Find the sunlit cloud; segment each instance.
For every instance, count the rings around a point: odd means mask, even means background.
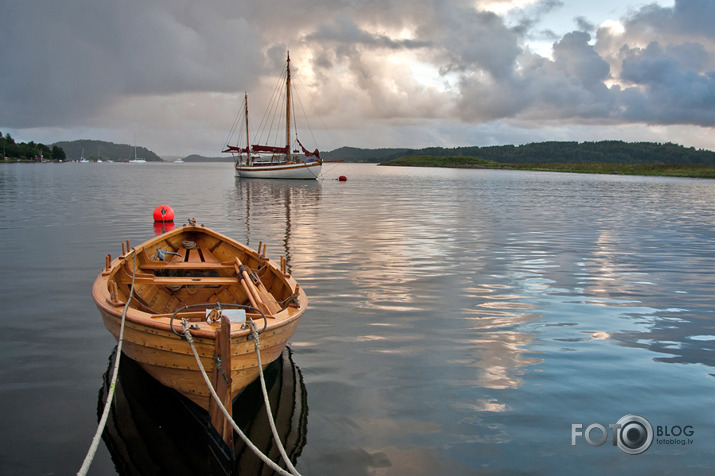
[[[197,4],[152,4],[136,0],[86,7],[85,2],[11,2],[0,17],[1,59],[8,66],[0,78],[0,130],[41,142],[86,138],[83,134],[101,130],[102,139],[120,142],[137,131],[143,144],[163,155],[198,153],[217,156],[245,90],[254,108],[264,108],[290,50],[297,91],[312,126],[326,129],[322,150],[344,146],[377,147],[487,145],[527,141],[609,139],[669,141],[715,149],[715,45],[711,26],[715,18],[715,4],[709,0],[658,1],[645,6],[607,2],[585,5],[562,0],[483,1],[459,0],[451,2],[390,0],[381,3],[316,0],[302,0],[287,13],[285,4],[277,0],[226,2],[211,0]]]

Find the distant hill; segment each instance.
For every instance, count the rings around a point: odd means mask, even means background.
[[[553,163],[585,163],[699,165],[715,165],[715,152],[669,143],[606,141],[577,143],[579,142],[545,142],[520,145],[489,146],[483,147],[476,146],[449,148],[435,147],[419,149],[395,148],[366,149],[350,147],[343,147],[330,151],[321,151],[321,158],[325,160],[334,160],[341,159],[345,162],[382,163],[400,158],[417,156],[428,157],[471,157],[499,163],[522,164]],[[183,161],[232,161],[232,157],[204,157],[195,155],[187,157]]]
[[[351,147],[342,147],[331,151],[325,152],[321,152],[321,158],[325,160],[334,160],[341,159],[346,162],[364,162],[377,163],[402,156],[415,150],[414,149],[402,148],[363,149]]]
[[[549,142],[533,143],[517,146],[512,145],[480,147],[430,148],[409,150],[399,155],[403,157],[417,156],[448,157],[460,156],[477,158],[495,162],[517,164],[556,163],[600,163],[623,164],[715,165],[715,152],[703,149],[688,148],[672,143],[639,142],[631,143],[620,141],[601,141],[599,142]],[[399,157],[389,157],[390,160]]]
[[[58,142],[52,145],[60,146],[65,152],[68,160],[79,160],[83,153],[85,159],[92,160],[96,160],[100,157],[102,160],[125,161],[133,160],[135,156],[134,146],[127,144],[116,144],[112,142],[93,140],[76,140],[70,141]],[[136,157],[148,161],[155,161],[162,162],[162,159],[155,153],[143,147],[136,146]]]

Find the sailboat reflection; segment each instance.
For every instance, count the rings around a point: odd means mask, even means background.
[[[103,438],[119,475],[169,474],[173,475],[218,474],[273,474],[273,470],[262,461],[234,434],[234,460],[227,459],[223,450],[208,433],[208,415],[193,403],[160,384],[140,368],[137,363],[123,355],[113,401]],[[295,464],[306,443],[308,406],[307,395],[301,371],[293,362],[291,348],[286,348],[281,356],[265,369],[266,386],[276,427],[291,461]],[[238,425],[253,443],[281,467],[285,467],[273,439],[266,414],[260,382],[256,381],[244,390],[234,402],[233,414]],[[109,366],[99,393],[98,416],[101,416],[111,380],[116,348],[109,357]]]
[[[234,199],[236,216],[244,222],[246,234],[243,242],[250,246],[253,229],[259,230],[261,238],[274,237],[272,245],[278,245],[286,260],[288,271],[292,272],[292,249],[305,242],[306,246],[300,246],[302,253],[314,247],[313,225],[319,213],[322,196],[322,189],[320,181],[270,180],[245,180],[237,179]]]

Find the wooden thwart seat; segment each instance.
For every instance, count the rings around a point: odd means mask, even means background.
[[[228,285],[237,284],[238,280],[237,276],[219,277],[175,277],[157,276],[137,275],[134,281],[138,284],[174,285]]]
[[[142,284],[173,285],[229,285],[237,283],[237,276],[220,277],[198,276],[156,276],[150,272],[163,270],[176,271],[211,271],[234,270],[234,262],[219,262],[208,248],[201,247],[192,249],[182,248],[177,249],[176,254],[167,255],[168,261],[152,260],[145,254],[138,267],[141,272],[136,275],[136,282]]]
[[[212,270],[229,269],[233,269],[233,261],[221,262],[215,257],[209,248],[203,247],[189,249],[181,247],[174,252],[167,252],[166,257],[167,261],[158,260],[155,255],[153,260],[144,252],[139,256],[140,260],[139,269],[146,270],[169,269]]]
[[[232,262],[225,263],[211,262],[173,262],[154,261],[139,265],[139,269],[144,270],[160,270],[164,269],[179,270],[213,270],[234,269],[234,266]]]

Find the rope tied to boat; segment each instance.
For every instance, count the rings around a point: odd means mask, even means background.
[[[189,327],[189,321],[182,317],[182,330],[191,348],[203,378],[211,394],[225,418],[230,422],[234,430],[248,447],[265,463],[276,472],[282,475],[293,476],[300,476],[300,474],[295,468],[287,454],[279,437],[274,423],[264,379],[262,366],[260,356],[260,346],[257,328],[253,320],[248,318],[257,355],[259,373],[266,411],[273,435],[280,453],[290,472],[285,470],[279,466],[254,445],[250,440],[243,432],[230,415],[213,387],[200,359],[199,355],[196,349]]]
[[[222,366],[222,361],[221,357],[217,356],[214,359],[214,360],[219,371],[222,377],[227,384],[231,384],[229,378],[225,373]]]
[[[112,378],[104,408],[98,427],[87,454],[80,469],[77,474],[79,476],[86,476],[97,450],[103,432],[107,422],[112,400],[114,396],[118,374],[120,359],[122,352],[122,348],[127,310],[134,294],[135,279],[137,268],[136,248],[132,248],[134,255],[134,261],[131,286],[129,294],[122,313],[119,337]]]
[[[215,302],[208,302],[204,303],[201,303],[186,305],[175,310],[171,316],[169,324],[170,329],[176,336],[181,337],[180,333],[175,330],[173,321],[179,313],[194,308],[206,308],[209,306],[217,306],[218,311],[222,309],[222,306],[227,307],[241,309],[248,311],[254,311],[258,313],[262,316],[264,323],[263,329],[259,333],[264,332],[268,324],[266,315],[259,309],[249,305],[227,303]]]
[[[254,321],[249,318],[248,320],[251,330],[254,342],[254,346],[256,350],[257,361],[261,385],[266,411],[273,436],[277,444],[280,453],[284,461],[293,475],[299,476],[299,474],[290,460],[280,439],[273,417],[264,376],[260,353],[259,333]]]

